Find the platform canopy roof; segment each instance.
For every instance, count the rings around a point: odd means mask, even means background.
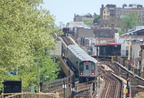
[[[110,46],[121,45],[121,43],[111,42],[108,42],[104,43],[99,43],[94,46],[105,46],[109,45]]]

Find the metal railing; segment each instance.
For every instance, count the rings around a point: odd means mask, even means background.
[[[0,98],[60,98],[59,95],[59,93],[28,93],[24,92],[26,93],[14,93],[8,94],[10,93],[0,95]]]

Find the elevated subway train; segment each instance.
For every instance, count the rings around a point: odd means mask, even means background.
[[[75,74],[77,74],[79,79],[79,82],[89,81],[93,79],[95,79],[96,75],[97,77],[98,71],[98,61],[92,57],[90,56],[82,49],[77,45],[69,45],[67,48],[67,56],[66,56],[68,60],[66,61],[69,62],[70,65],[68,66],[73,67]]]
[[[69,27],[65,27],[61,30],[64,32],[64,35],[70,34],[74,36],[74,32],[73,28]]]

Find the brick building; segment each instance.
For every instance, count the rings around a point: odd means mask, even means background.
[[[96,14],[93,15],[89,14],[83,15],[79,15],[75,14],[74,16],[74,20],[73,18],[74,22],[78,22],[86,20],[92,21],[92,23]]]
[[[117,34],[118,30],[118,29],[114,27],[114,24],[111,24],[111,27],[106,27],[94,28],[94,34],[97,39],[97,37],[106,38],[114,38],[116,32]]]
[[[118,7],[114,4],[107,4],[106,6],[102,5],[100,9],[100,24],[103,26],[111,26],[111,24],[114,24],[115,26],[119,26],[120,22],[119,20],[122,19],[122,18],[130,13],[136,13],[138,15],[139,19],[139,20],[142,24],[143,26],[144,24],[144,9],[142,5],[138,4],[139,5],[133,4],[128,4],[130,5],[123,4],[123,5],[122,7]]]

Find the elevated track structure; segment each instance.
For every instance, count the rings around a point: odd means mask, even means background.
[[[111,71],[108,71],[104,70],[101,66],[99,69],[102,73],[103,78],[106,84],[105,85],[103,92],[101,96],[101,98],[122,98],[123,94],[123,83],[118,77],[113,75]]]

